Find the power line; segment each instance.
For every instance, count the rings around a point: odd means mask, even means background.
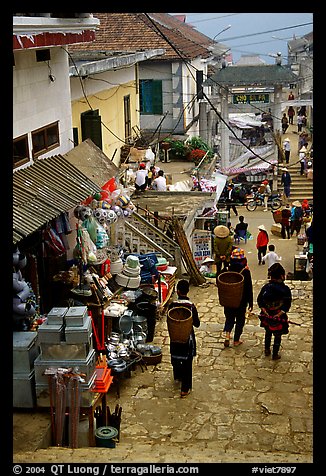
[[[238,138],[236,134],[233,130],[221,115],[208,97],[204,91],[201,92],[211,107],[219,118],[231,132],[238,141],[250,151],[253,155],[257,157],[261,160],[271,165],[275,165],[263,158],[253,150],[239,138]],[[194,80],[196,79],[193,74],[190,70],[190,66],[196,69],[190,62],[183,57],[179,51],[166,35],[163,33],[157,25],[150,17],[147,13],[144,13],[145,17],[150,21],[158,32],[163,37],[179,56],[186,66]]]
[[[223,42],[243,38],[260,35],[268,33],[290,29],[296,28],[313,24],[313,22],[310,22],[306,23],[297,25],[280,28],[271,30],[269,30],[262,32],[252,33],[244,35],[237,36],[233,37],[225,38],[222,40]]]

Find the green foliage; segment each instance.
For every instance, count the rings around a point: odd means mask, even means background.
[[[212,149],[199,137],[193,137],[183,141],[179,140],[175,140],[172,138],[165,139],[164,143],[165,142],[169,142],[171,147],[170,154],[176,157],[188,158],[188,160],[192,160],[196,161],[199,159],[199,155],[205,155],[206,152],[208,152],[208,157],[210,158],[214,156]],[[195,153],[196,158],[190,154],[194,150],[198,151],[199,150],[204,151],[204,154],[201,154],[198,152]]]

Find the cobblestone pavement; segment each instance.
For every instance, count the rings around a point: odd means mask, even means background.
[[[302,326],[291,325],[289,335],[283,336],[281,351],[282,359],[273,362],[270,357],[265,357],[263,344],[264,330],[260,328],[258,318],[252,315],[246,319],[242,346],[224,348],[222,331],[224,322],[223,308],[219,305],[216,287],[212,280],[206,287],[191,287],[190,297],[197,305],[202,324],[196,331],[198,350],[193,366],[193,391],[186,399],[180,399],[180,387],[173,381],[169,350],[169,339],[165,318],[157,322],[154,343],[162,346],[163,358],[160,364],[142,369],[138,366],[129,378],[121,380],[119,399],[114,385],[108,392],[108,403],[113,409],[117,402],[122,406],[121,437],[115,448],[82,448],[75,449],[51,447],[34,451],[19,451],[14,454],[14,462],[43,463],[103,462],[204,463],[238,462],[256,463],[312,463],[313,416],[312,331],[312,281],[287,281],[292,290],[293,302],[288,318]],[[254,301],[265,280],[254,280]],[[254,313],[258,312],[257,304],[254,304]]]

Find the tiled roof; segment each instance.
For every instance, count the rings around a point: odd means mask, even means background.
[[[257,85],[273,86],[275,84],[280,84],[295,83],[298,81],[298,77],[289,68],[279,65],[260,65],[256,66],[231,66],[220,69],[204,83],[204,85],[221,84],[230,86]]]
[[[94,42],[87,44],[81,44],[72,46],[69,50],[74,51],[98,51],[129,52],[141,51],[158,48],[164,48],[167,52],[156,59],[180,59],[179,55],[170,44],[171,42],[182,56],[188,59],[193,59],[197,57],[209,57],[211,53],[204,45],[208,46],[210,39],[204,35],[201,34],[188,25],[168,14],[163,13],[155,14],[133,13],[93,13],[94,17],[100,19],[100,26],[96,33],[96,38]],[[160,31],[169,40],[168,42],[161,34]]]

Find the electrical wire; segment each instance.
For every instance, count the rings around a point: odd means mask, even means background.
[[[219,118],[230,131],[239,142],[255,156],[261,160],[273,166],[274,164],[265,159],[258,154],[253,150],[239,138],[237,136],[233,130],[217,110],[216,108],[203,90],[202,89],[202,93],[206,100]],[[171,41],[166,36],[160,29],[147,13],[142,14],[152,23],[154,27],[159,33],[168,43],[174,50],[178,55],[182,61],[186,66],[194,80],[196,80],[192,72],[189,67],[189,61],[184,58],[179,51]],[[191,63],[190,64],[192,67]]]

